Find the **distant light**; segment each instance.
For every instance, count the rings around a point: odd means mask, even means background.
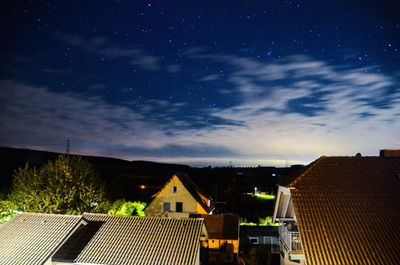
[[[146,189],[146,186],[142,184],[142,185],[139,186],[140,189]]]

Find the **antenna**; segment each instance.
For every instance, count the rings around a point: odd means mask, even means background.
[[[66,150],[66,154],[69,155],[70,153],[70,140],[68,137],[67,141]]]

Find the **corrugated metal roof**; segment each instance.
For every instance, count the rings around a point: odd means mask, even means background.
[[[46,261],[59,245],[77,225],[81,221],[81,216],[57,215],[49,214],[23,213],[17,215],[4,226],[0,230],[0,264],[8,265],[13,264],[42,264]]]
[[[400,164],[400,158],[390,157],[322,157],[315,162],[289,185],[291,191],[307,264],[336,264],[399,264],[400,258]]]
[[[95,234],[75,259],[75,263],[96,264],[133,264],[137,265],[146,264],[179,264],[186,265],[195,264],[198,255],[199,247],[199,242],[203,226],[203,220],[199,219],[180,219],[158,218],[122,217],[97,214],[84,214],[83,218],[89,222],[103,222]]]

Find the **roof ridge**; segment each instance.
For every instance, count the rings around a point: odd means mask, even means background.
[[[103,216],[106,217],[125,218],[129,218],[144,219],[164,219],[162,220],[169,219],[174,219],[172,220],[181,219],[185,220],[200,219],[205,219],[203,218],[198,218],[180,217],[181,218],[174,217],[156,216],[128,216],[114,215],[99,213],[93,213],[85,212],[83,216],[84,219],[85,215]]]
[[[36,215],[41,216],[39,215],[44,216],[56,216],[73,217],[80,217],[84,216],[82,214],[80,215],[67,214],[57,213],[45,213],[29,212],[17,212],[20,213],[22,215]]]
[[[294,188],[294,185],[298,182],[304,177],[304,175],[308,174],[311,170],[323,160],[324,160],[328,157],[324,156],[321,156],[321,157],[309,165],[306,170],[305,170],[298,176],[292,181],[288,184],[289,189],[290,188]]]

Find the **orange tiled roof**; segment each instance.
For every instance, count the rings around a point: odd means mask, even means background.
[[[319,264],[329,265],[352,264],[399,264],[400,258],[400,157],[322,157],[312,164],[288,185],[291,190],[297,220],[304,248],[305,257],[308,265]]]

